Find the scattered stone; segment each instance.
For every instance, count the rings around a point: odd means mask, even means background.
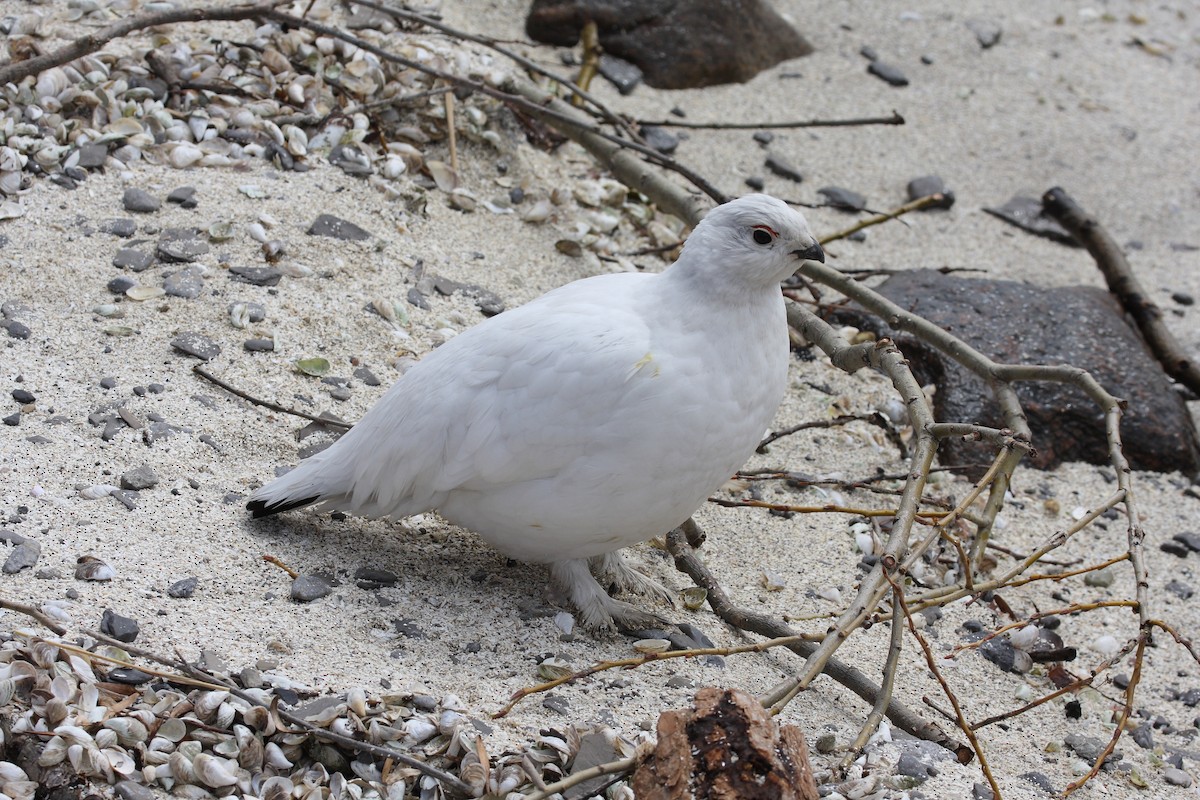
[[[1194,707],[1200,704],[1200,689],[1194,688],[1186,691],[1179,695],[1178,700],[1189,707]]]
[[[308,235],[324,236],[342,240],[357,241],[364,241],[370,239],[372,234],[351,222],[329,214],[320,214],[307,231]]]
[[[262,304],[253,302],[230,303],[227,309],[232,316],[236,306],[244,306],[246,314],[246,320],[251,323],[255,323],[263,321],[266,315],[266,309]]]
[[[859,54],[869,61],[874,61],[878,59],[878,53],[874,48],[868,45],[863,45],[860,49]]]
[[[0,322],[0,327],[3,327],[11,338],[26,340],[30,338],[32,332],[30,328],[22,322],[11,319],[6,319]]]
[[[116,218],[103,221],[99,224],[98,229],[101,233],[107,233],[122,238],[131,238],[136,232],[136,224],[133,219],[125,218]]]
[[[616,88],[621,95],[630,95],[644,79],[644,74],[638,66],[624,59],[613,56],[607,53],[602,53],[597,68],[600,74]]]
[[[243,346],[246,351],[255,352],[270,352],[274,351],[275,344],[273,339],[269,338],[252,338],[244,341]]]
[[[1033,784],[1047,794],[1052,795],[1056,794],[1052,783],[1049,778],[1045,774],[1035,771],[1031,771],[1019,775],[1019,777]]]
[[[193,262],[210,252],[210,246],[199,230],[191,228],[168,228],[161,233],[157,242],[156,251],[158,257],[167,262]]]
[[[937,772],[936,769],[924,763],[920,758],[909,753],[902,753],[896,765],[895,770],[899,774],[914,778],[922,782],[926,780]]]
[[[167,588],[167,593],[169,597],[180,599],[190,598],[194,593],[198,585],[198,577],[192,576],[171,583]]]
[[[196,189],[191,186],[183,186],[172,190],[167,197],[167,202],[180,205],[181,208],[188,209],[192,209],[198,207],[198,201],[196,197]]]
[[[355,146],[349,145],[338,145],[331,149],[328,158],[329,162],[347,174],[357,176],[366,176],[372,174],[374,170],[371,165],[370,160],[364,153]]]
[[[1089,737],[1081,734],[1071,733],[1066,736],[1064,741],[1067,747],[1074,751],[1080,758],[1093,764],[1103,751],[1107,743],[1096,737]],[[1122,757],[1121,751],[1115,750],[1105,760],[1106,764],[1119,761]]]
[[[101,632],[118,640],[127,643],[135,641],[140,631],[138,623],[132,619],[115,613],[110,609],[105,609],[100,624]]]
[[[774,174],[789,180],[799,183],[803,181],[803,176],[799,169],[781,156],[774,153],[768,153],[763,165]]]
[[[762,191],[765,186],[765,182],[763,178],[758,176],[751,176],[746,178],[744,182],[747,186],[755,191]]]
[[[792,725],[780,726],[753,696],[739,690],[707,687],[697,691],[692,709],[662,712],[657,721],[657,743],[652,754],[637,768],[630,785],[638,800],[666,800],[683,796],[671,787],[688,786],[686,796],[722,798],[743,797],[770,797],[779,800],[808,800],[819,797],[805,739],[799,727]]]
[[[168,275],[163,282],[163,288],[167,295],[190,299],[194,299],[200,296],[204,288],[203,270],[197,267],[188,267]]]
[[[776,63],[810,54],[814,48],[763,0],[675,0],[671,2],[615,3],[608,0],[534,0],[526,19],[525,32],[534,40],[565,47],[574,47],[586,22],[595,21],[602,51],[637,64],[649,85],[661,89],[696,88],[715,84],[744,82]]]
[[[1174,540],[1169,540],[1160,544],[1159,549],[1164,552],[1174,555],[1180,558],[1186,558],[1192,551],[1186,545]]]
[[[921,210],[926,211],[937,209],[948,209],[952,207],[956,199],[953,191],[947,190],[942,177],[935,175],[926,175],[911,180],[907,185],[906,189],[909,201],[937,194],[943,195],[943,200]]]
[[[1193,552],[1200,552],[1200,534],[1192,532],[1182,532],[1174,535],[1172,538],[1186,547]]]
[[[876,60],[870,62],[867,69],[869,73],[878,77],[893,86],[900,87],[907,86],[909,81],[902,71],[898,68],[885,62]]]
[[[1177,580],[1171,580],[1165,585],[1166,590],[1183,600],[1188,600],[1194,595],[1194,589],[1189,585]]]
[[[570,714],[570,710],[569,701],[564,697],[552,694],[545,697],[542,704],[544,708],[566,716]]]
[[[571,764],[571,769],[569,774],[573,775],[588,769],[620,759],[621,755],[603,733],[587,733],[580,738],[578,749]],[[586,798],[602,793],[611,781],[607,776],[600,775],[568,789],[564,796],[568,800]]]
[[[37,563],[41,553],[41,546],[37,542],[26,539],[15,546],[6,559],[2,569],[5,574],[14,574],[24,569],[32,567]]]
[[[365,567],[355,570],[354,577],[359,587],[368,590],[372,590],[395,585],[399,580],[399,576],[387,570]]]
[[[23,405],[28,404],[36,403],[36,397],[30,391],[19,388],[12,390],[11,395],[14,401]]]
[[[977,19],[971,19],[966,22],[966,26],[975,36],[982,49],[989,49],[1000,41],[1002,34],[1002,29],[999,24],[991,20]]]
[[[1060,223],[1044,212],[1041,200],[1021,195],[1016,195],[999,207],[984,207],[983,210],[1020,228],[1029,232],[1069,246],[1077,247],[1081,246]]]
[[[353,373],[354,377],[362,381],[364,385],[373,387],[381,385],[380,381],[371,370],[364,366],[356,368]]]
[[[1195,303],[1195,299],[1191,294],[1184,292],[1173,292],[1171,295],[1171,299],[1179,305],[1187,306],[1191,306]]]
[[[204,361],[208,361],[217,356],[221,351],[219,345],[205,335],[194,332],[182,332],[171,341],[171,346],[182,353],[196,357]]]
[[[113,491],[110,496],[117,500],[129,510],[131,511],[136,509],[136,503],[140,496],[138,492],[133,490],[122,490]]]
[[[120,780],[114,787],[115,794],[122,800],[155,800],[159,796],[146,785],[130,780]],[[153,677],[148,675],[147,678]]]
[[[669,155],[675,152],[680,142],[679,137],[662,127],[646,125],[640,129],[640,133],[648,146],[662,153]]]
[[[230,278],[236,281],[253,285],[267,287],[276,286],[282,278],[282,272],[274,267],[231,267],[229,271]]]
[[[114,256],[112,262],[113,266],[137,272],[142,272],[151,266],[154,262],[154,253],[146,252],[132,248],[121,248]],[[134,285],[131,280],[130,285]]]
[[[136,188],[127,188],[124,193],[122,200],[125,210],[136,213],[151,213],[157,211],[161,206],[161,201],[143,190]]]
[[[824,197],[827,204],[841,210],[857,212],[865,209],[868,201],[864,195],[841,187],[830,186],[819,189],[817,193]]]
[[[99,386],[106,390],[110,390],[116,388],[117,382],[115,378],[110,376],[105,376],[99,382]]]
[[[420,626],[417,620],[410,618],[405,618],[392,621],[397,633],[407,638],[416,639],[424,639],[429,638],[427,634]]]
[[[20,425],[21,417],[20,412],[16,412],[7,416],[3,417],[1,421],[7,426],[16,427]]]
[[[118,667],[109,670],[107,674],[108,680],[118,683],[129,685],[140,685],[151,681],[156,680],[157,676],[142,671],[136,668],[130,667]]]
[[[931,270],[907,270],[889,277],[877,290],[903,308],[911,309],[1000,363],[1068,363],[1086,370],[1113,394],[1130,402],[1120,424],[1125,452],[1134,469],[1194,474],[1200,467],[1200,443],[1183,400],[1126,321],[1124,311],[1107,291],[1090,287],[1044,287],[1015,282],[956,277]],[[1108,446],[1102,430],[1095,423],[1096,409],[1079,390],[1064,384],[1026,382],[1015,387],[1033,432],[1034,455],[1028,459],[1036,468],[1049,469],[1065,460],[1108,464]],[[922,384],[936,382],[935,413],[938,419],[971,419],[985,425],[1001,425],[999,413],[982,383],[968,371],[909,336],[866,314],[843,312],[836,319],[896,341]],[[979,449],[965,442],[946,440],[938,450],[944,464],[964,466],[978,463]],[[1096,348],[1095,341],[1105,341],[1105,348]],[[969,472],[976,480],[983,471]]]
[[[972,789],[972,796],[973,800],[995,800],[994,793],[988,784],[980,782],[974,782]]]
[[[159,478],[149,465],[144,465],[127,471],[120,476],[120,488],[138,491],[154,488],[159,482]]]
[[[124,295],[126,291],[136,285],[136,281],[130,278],[122,276],[110,280],[106,285],[107,290],[113,294],[118,295]]]
[[[1181,769],[1172,767],[1164,769],[1162,773],[1164,781],[1171,785],[1187,788],[1191,787],[1193,781],[1190,775]]]
[[[327,580],[317,575],[303,575],[298,577],[292,582],[290,593],[292,599],[298,602],[311,602],[332,593],[333,588]]]
[[[76,163],[78,167],[87,170],[94,170],[103,167],[106,162],[108,154],[107,145],[94,143],[90,143],[82,145],[78,149],[78,159]]]
[[[759,144],[765,147],[774,141],[775,135],[769,131],[758,131],[752,134],[752,139]]]
[[[1152,750],[1154,747],[1153,728],[1150,722],[1144,722],[1133,729],[1130,733],[1131,738],[1142,748]]]

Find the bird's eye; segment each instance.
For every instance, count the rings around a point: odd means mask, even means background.
[[[778,235],[774,230],[763,224],[758,226],[753,226],[752,238],[756,243],[764,246],[771,244]]]

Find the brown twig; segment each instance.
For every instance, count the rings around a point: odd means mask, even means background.
[[[804,430],[838,427],[857,421],[864,421],[878,424],[878,417],[882,416],[877,412],[865,414],[842,414],[830,419],[809,421],[772,432],[761,441],[756,449],[759,454],[764,453],[766,447],[778,440]]]
[[[257,398],[237,388],[216,376],[200,365],[194,365],[193,372],[234,395],[242,398],[255,405],[333,427],[349,429],[354,425],[337,419],[315,415],[302,411]]]
[[[65,635],[67,630],[38,609],[26,604],[10,600],[0,597],[0,607],[26,615],[35,620],[58,635]]]
[[[863,229],[895,219],[903,215],[941,202],[945,198],[940,194],[935,194],[913,200],[891,211],[861,220],[847,228],[818,238],[822,245],[845,238]]]
[[[271,564],[279,568],[289,575],[293,580],[299,577],[301,574],[296,571],[283,562],[282,560],[275,556],[267,554],[262,557],[263,561]]]
[[[898,509],[874,509],[843,506],[834,504],[812,505],[797,505],[774,503],[751,499],[731,499],[711,497],[707,501],[718,506],[733,508],[738,507],[760,508],[775,511],[807,514],[812,513],[839,513],[865,517],[895,517]],[[916,511],[915,515],[920,521],[927,522],[941,518],[952,512],[935,510],[933,511]]]
[[[1122,250],[1096,218],[1089,214],[1060,187],[1053,187],[1042,196],[1043,209],[1073,235],[1091,254],[1104,277],[1110,290],[1133,318],[1151,350],[1169,376],[1196,393],[1200,393],[1200,369],[1186,354],[1185,350],[1164,323],[1162,311],[1150,298],[1134,275],[1131,267]]]
[[[791,121],[774,123],[766,122],[699,122],[675,119],[651,120],[637,120],[638,126],[667,127],[715,130],[768,130],[825,127],[863,126],[876,125],[904,125],[907,121],[894,110],[890,116],[824,120],[818,119],[802,121]]]

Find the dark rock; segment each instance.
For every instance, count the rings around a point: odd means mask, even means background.
[[[321,576],[313,575],[301,575],[294,580],[291,586],[291,598],[298,602],[309,602],[331,594],[333,588],[329,582]]]
[[[89,143],[78,147],[79,157],[77,161],[77,166],[87,170],[93,170],[103,167],[107,159],[108,151],[106,144]]]
[[[169,597],[180,599],[188,598],[192,596],[198,586],[198,577],[192,576],[171,583],[167,588],[167,593]]]
[[[0,321],[0,327],[3,327],[11,338],[26,340],[30,338],[32,332],[30,328],[22,322],[11,319]]]
[[[993,638],[977,648],[979,654],[999,667],[1004,671],[1019,674],[1027,673],[1032,665],[1031,659],[1026,653],[1016,650],[1007,638]]]
[[[871,62],[868,66],[867,71],[883,80],[891,85],[899,87],[907,86],[909,81],[902,71],[896,67],[888,63],[876,60]]]
[[[41,545],[31,540],[24,540],[13,548],[9,554],[2,568],[5,574],[14,574],[24,569],[32,567],[36,564],[41,552]]]
[[[0,420],[3,424],[10,427],[16,427],[20,425],[21,417],[20,411],[1,418]]]
[[[1048,777],[1042,773],[1034,771],[1030,771],[1019,775],[1019,777],[1035,785],[1044,792],[1049,795],[1054,795],[1055,791],[1052,783]]]
[[[99,382],[99,386],[104,389],[109,390],[116,388],[117,382],[114,377],[104,377]]]
[[[393,620],[393,624],[397,632],[404,637],[414,639],[422,639],[429,638],[427,634],[420,626],[417,620],[410,618]]]
[[[662,153],[669,155],[676,150],[680,142],[679,137],[662,127],[646,125],[640,129],[640,133],[648,146]]]
[[[775,137],[774,133],[767,131],[757,131],[752,135],[752,139],[759,144],[765,147],[773,141]]]
[[[1195,303],[1195,299],[1191,294],[1184,292],[1173,292],[1171,295],[1171,299],[1179,305],[1187,306],[1191,306]]]
[[[163,282],[163,288],[167,295],[189,299],[195,299],[203,292],[204,286],[203,271],[197,267],[188,267],[168,275]]]
[[[542,704],[544,708],[566,716],[570,714],[570,709],[569,702],[566,698],[552,694],[545,697]]]
[[[1163,770],[1162,775],[1165,782],[1171,785],[1187,788],[1192,786],[1193,780],[1187,772],[1179,768],[1171,767]]]
[[[212,339],[199,333],[193,332],[182,332],[171,341],[172,347],[186,355],[190,355],[205,361],[215,358],[222,350]]]
[[[991,20],[977,19],[971,19],[966,22],[967,27],[975,36],[982,49],[989,49],[995,45],[1000,41],[1002,34],[1002,29],[999,24]]]
[[[244,341],[243,346],[246,351],[255,352],[273,352],[275,345],[274,340],[270,338],[252,338]]]
[[[926,207],[921,210],[948,209],[953,206],[955,199],[954,193],[946,189],[942,177],[935,175],[929,175],[915,178],[908,183],[906,189],[909,201],[936,194],[940,194],[944,197],[942,201]]]
[[[364,176],[372,174],[374,170],[371,165],[370,160],[358,147],[346,145],[336,145],[330,152],[328,158],[329,162],[347,174],[357,176]]]
[[[190,209],[195,208],[199,205],[196,196],[196,189],[191,186],[183,186],[172,190],[167,197],[167,202],[180,205],[181,208]]]
[[[895,769],[898,774],[914,778],[922,782],[928,779],[937,770],[932,770],[928,765],[922,762],[920,758],[909,753],[902,753],[896,765]]]
[[[161,206],[161,201],[143,190],[136,188],[127,188],[124,193],[122,200],[125,210],[136,213],[151,213],[157,211]]]
[[[1084,760],[1093,764],[1103,751],[1107,742],[1095,737],[1089,737],[1081,734],[1071,733],[1066,736],[1064,742],[1068,747]],[[1122,757],[1121,751],[1116,750],[1105,759],[1105,763],[1119,761]]]
[[[140,631],[138,623],[134,620],[115,613],[110,609],[105,609],[100,624],[100,631],[105,634],[122,642],[129,643],[135,641]]]
[[[421,292],[418,288],[414,286],[409,289],[406,296],[408,303],[424,310],[430,310],[431,307],[426,299],[425,294]]]
[[[819,189],[817,193],[824,197],[827,204],[842,210],[858,212],[865,209],[868,201],[864,195],[841,187],[830,186]]]
[[[1170,540],[1160,544],[1159,549],[1162,551],[1181,558],[1186,558],[1192,551],[1186,545],[1174,540]]]
[[[132,248],[121,248],[114,256],[112,262],[113,266],[137,272],[141,272],[149,268],[154,262],[154,253],[146,252]]]
[[[130,76],[129,83],[131,88],[140,88],[149,90],[155,99],[161,102],[165,101],[170,87],[164,79],[150,75],[142,75],[135,73]]]
[[[975,782],[972,787],[972,800],[994,800],[994,793],[988,784],[980,782]]]
[[[351,397],[351,393],[349,389],[345,387],[339,387],[330,391],[330,397],[335,400],[342,402],[348,401]]]
[[[229,272],[230,278],[236,281],[253,285],[268,287],[277,285],[281,280],[282,272],[274,267],[230,267]]]
[[[159,478],[149,465],[144,465],[127,471],[120,476],[120,488],[138,491],[154,488],[159,482]]]
[[[136,285],[136,281],[130,278],[122,276],[111,280],[106,284],[106,288],[112,293],[118,295],[124,295],[128,289]]]
[[[354,370],[353,375],[367,386],[377,386],[382,385],[380,381],[368,367],[359,367]]]
[[[14,401],[23,405],[36,402],[36,396],[27,390],[18,388],[11,391],[11,395]]]
[[[109,670],[106,674],[107,680],[118,683],[135,686],[140,685],[156,680],[156,676],[132,667],[118,667]]]
[[[1188,600],[1194,595],[1194,589],[1189,585],[1177,580],[1171,580],[1165,585],[1166,590],[1183,600]]]
[[[601,55],[597,69],[602,76],[615,86],[621,95],[629,95],[642,81],[645,75],[637,65],[626,60],[605,53]]]
[[[1182,399],[1125,319],[1123,312],[1108,292],[1090,287],[1039,287],[1019,283],[948,276],[933,270],[910,270],[890,276],[878,289],[884,296],[954,334],[999,363],[1070,364],[1087,370],[1107,390],[1130,403],[1120,422],[1125,453],[1134,469],[1195,473],[1200,466],[1200,443]],[[1052,468],[1065,460],[1108,464],[1108,450],[1098,409],[1079,389],[1064,383],[1022,382],[1015,387],[1031,426],[1036,453],[1026,459],[1038,468]],[[916,340],[860,312],[841,315],[839,319],[897,341],[921,383],[936,383],[935,414],[938,419],[970,420],[986,425],[1002,426],[1000,413],[981,380]],[[978,464],[979,450],[968,443],[947,439],[939,449],[939,457],[945,465]],[[982,471],[968,472],[978,478]]]
[[[874,48],[868,45],[863,45],[860,49],[859,54],[869,61],[874,61],[878,59],[878,53]]]
[[[1172,538],[1185,546],[1193,552],[1200,552],[1200,534],[1189,532],[1174,534]],[[16,397],[14,391],[14,398]]]
[[[367,567],[361,567],[355,571],[354,576],[360,588],[369,589],[377,589],[382,587],[395,585],[399,580],[399,576],[387,570]]]
[[[747,186],[755,191],[762,191],[765,186],[765,182],[763,178],[758,176],[751,176],[746,178],[744,182]]]
[[[136,490],[126,490],[122,489],[112,492],[111,496],[131,511],[136,509],[136,505],[140,495]]]
[[[168,228],[160,234],[156,247],[157,256],[166,262],[193,262],[210,252],[210,245],[197,229],[185,228]]]
[[[1016,195],[999,207],[984,207],[983,210],[1020,228],[1036,235],[1051,239],[1057,242],[1076,247],[1081,246],[1062,225],[1044,212],[1041,200],[1021,195]]]
[[[812,46],[763,0],[534,0],[526,20],[526,33],[534,40],[573,48],[585,23],[595,21],[602,51],[635,63],[643,72],[648,85],[665,89],[693,88],[723,83],[744,82],[778,62],[812,53]]]
[[[578,749],[571,763],[570,775],[576,774],[584,770],[621,759],[621,755],[603,733],[596,732],[583,735],[579,740]],[[604,775],[599,775],[570,788],[563,793],[564,800],[582,800],[604,792],[605,788],[611,783],[611,779]]]
[[[1178,696],[1178,700],[1189,707],[1194,707],[1200,704],[1200,689],[1196,688],[1192,688],[1187,690]]]
[[[308,235],[325,236],[341,240],[358,241],[364,241],[371,238],[371,234],[353,223],[329,214],[320,214],[307,231]]]
[[[131,238],[136,232],[136,224],[133,219],[125,218],[108,219],[98,225],[98,230],[102,233],[107,233],[122,238]]]
[[[1144,749],[1154,749],[1153,726],[1148,722],[1144,722],[1136,727],[1129,733],[1134,742]]]
[[[781,156],[774,153],[769,153],[764,162],[766,169],[776,175],[795,182],[799,183],[803,181],[803,176],[799,169]]]

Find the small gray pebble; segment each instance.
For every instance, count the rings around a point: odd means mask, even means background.
[[[20,425],[21,417],[20,411],[4,417],[1,420],[5,425],[12,427],[16,427]]]
[[[330,594],[333,587],[324,578],[314,575],[303,575],[296,578],[291,585],[291,598],[298,602],[310,602]]]
[[[241,304],[244,305],[248,314],[248,321],[254,323],[260,322],[264,320],[266,315],[266,309],[262,304],[254,302],[245,302]],[[227,309],[232,314],[233,307],[239,303],[230,303]]]
[[[138,492],[133,490],[118,490],[111,493],[111,497],[117,500],[125,506],[130,511],[135,510],[136,506],[136,502],[139,497]]]
[[[41,580],[59,580],[63,578],[63,574],[59,570],[52,568],[41,568],[35,572],[34,577]]]
[[[170,274],[163,280],[163,288],[167,295],[190,299],[194,299],[200,296],[204,288],[204,282],[201,269],[189,267]]]
[[[818,189],[818,194],[822,195],[828,204],[839,209],[849,211],[860,211],[866,208],[867,200],[864,195],[841,187],[829,186]]]
[[[12,390],[11,395],[13,400],[21,404],[28,404],[36,402],[36,396],[27,390],[19,388]]]
[[[128,643],[135,641],[140,631],[138,623],[134,620],[115,613],[110,609],[105,609],[100,624],[100,631],[111,637],[123,642]]]
[[[242,686],[247,689],[256,689],[261,688],[265,685],[262,674],[258,669],[248,667],[241,670],[238,675],[240,681]]]
[[[192,576],[171,583],[167,588],[167,593],[169,597],[180,599],[188,598],[192,596],[198,586],[198,577]]]
[[[119,295],[123,295],[130,288],[136,285],[136,281],[130,278],[122,276],[111,280],[105,285],[109,292]]]
[[[695,685],[695,681],[687,676],[677,675],[669,679],[666,683],[667,687],[672,688],[689,688]]]
[[[542,704],[544,708],[558,713],[567,716],[570,712],[569,702],[566,698],[555,695],[547,695],[544,699]]]
[[[109,390],[116,388],[117,382],[114,377],[104,377],[99,382],[99,386],[104,389]]]
[[[120,488],[139,491],[152,488],[159,483],[159,478],[149,465],[144,465],[127,471],[120,476]]]
[[[764,166],[771,172],[779,176],[798,183],[803,182],[803,176],[801,171],[780,155],[773,153],[769,153],[765,159]]]
[[[989,49],[995,45],[1000,41],[1002,34],[1002,29],[999,24],[991,20],[975,19],[971,19],[966,22],[967,27],[975,36],[982,49]]]
[[[836,738],[834,734],[830,733],[820,735],[816,740],[815,745],[818,752],[824,754],[828,754],[832,752],[836,749]]]
[[[158,210],[161,206],[161,201],[143,190],[136,188],[127,188],[124,193],[122,200],[125,210],[137,213],[151,213]]]
[[[382,385],[380,381],[368,367],[359,367],[354,370],[353,375],[367,386],[377,386]]]
[[[112,261],[113,266],[136,272],[140,272],[149,268],[154,263],[154,254],[131,248],[124,248],[118,250]]]
[[[122,800],[155,800],[159,796],[148,787],[142,784],[129,780],[122,780],[115,785],[114,789],[117,796]]]
[[[763,146],[769,145],[774,140],[775,136],[771,131],[756,131],[752,136],[753,141]]]
[[[1200,534],[1189,532],[1175,534],[1172,538],[1186,547],[1193,552],[1200,552]]]
[[[1041,772],[1031,771],[1018,776],[1033,784],[1047,794],[1051,795],[1055,794],[1053,785],[1048,777]]]
[[[868,72],[883,80],[893,86],[902,87],[908,85],[909,81],[902,71],[896,67],[881,61],[875,60],[868,65]]]
[[[282,272],[274,267],[231,267],[228,272],[231,279],[252,285],[269,287],[278,285],[282,277]]]
[[[156,246],[156,253],[162,260],[170,262],[193,262],[210,252],[210,246],[197,230],[188,228],[168,228],[161,233]]]
[[[668,155],[672,154],[677,148],[680,142],[679,137],[663,128],[655,126],[643,126],[640,131],[647,145],[655,150]]]
[[[76,163],[78,167],[89,170],[97,169],[104,166],[107,159],[108,151],[106,144],[89,143],[83,145],[78,148],[79,157]]]
[[[878,53],[874,48],[868,45],[865,45],[860,48],[859,54],[869,61],[874,61],[878,59]]]
[[[756,191],[762,191],[765,186],[765,182],[763,178],[759,176],[750,176],[745,179],[745,184],[750,188]]]
[[[898,761],[895,769],[899,774],[915,778],[921,781],[927,780],[931,774],[928,766],[921,761],[921,759],[909,753],[902,753]]]
[[[942,194],[943,200],[921,210],[946,209],[952,207],[955,201],[954,193],[946,189],[943,179],[936,175],[927,175],[910,180],[906,188],[909,200],[914,200],[936,194]]]
[[[26,540],[12,549],[2,568],[5,574],[14,574],[24,569],[32,567],[36,564],[41,552],[41,545],[31,540]]]
[[[320,214],[307,231],[308,235],[323,236],[344,240],[357,241],[364,241],[371,238],[371,234],[357,225],[329,214]]]
[[[1187,788],[1191,786],[1193,781],[1190,775],[1181,769],[1172,767],[1163,770],[1163,778],[1168,784],[1181,787]]]
[[[428,695],[417,694],[412,696],[411,701],[414,708],[421,711],[431,712],[436,710],[438,706],[438,702],[436,698]]]
[[[196,332],[182,332],[171,341],[171,346],[182,353],[196,357],[204,361],[208,361],[220,354],[221,350],[220,346],[208,337]]]
[[[351,393],[349,389],[345,387],[339,387],[330,391],[330,397],[335,400],[343,402],[348,401],[351,397]]]
[[[1177,580],[1172,580],[1165,585],[1166,590],[1184,600],[1190,599],[1194,593],[1194,589],[1189,585]]]
[[[131,238],[136,232],[136,224],[133,219],[125,218],[108,219],[98,225],[99,232],[110,234],[122,238]]]
[[[1134,742],[1144,749],[1154,749],[1153,726],[1148,722],[1138,725],[1129,733]]]
[[[1171,294],[1171,299],[1179,305],[1190,306],[1195,303],[1195,299],[1191,294],[1184,292],[1175,292]]]
[[[257,352],[270,352],[274,350],[274,340],[269,338],[256,338],[244,340],[243,346],[246,351]]]
[[[975,782],[972,788],[972,796],[973,800],[994,800],[994,794],[989,785],[981,782]]]
[[[616,87],[621,95],[627,95],[634,91],[643,79],[644,73],[638,66],[624,59],[604,53],[599,59],[598,70],[602,76]]]
[[[0,327],[4,328],[10,337],[17,339],[26,340],[30,338],[32,331],[28,326],[21,322],[16,320],[6,319],[0,323]]]
[[[167,197],[167,202],[177,204],[186,209],[196,208],[198,204],[196,197],[196,188],[189,186],[183,186],[175,189],[170,192]]]

